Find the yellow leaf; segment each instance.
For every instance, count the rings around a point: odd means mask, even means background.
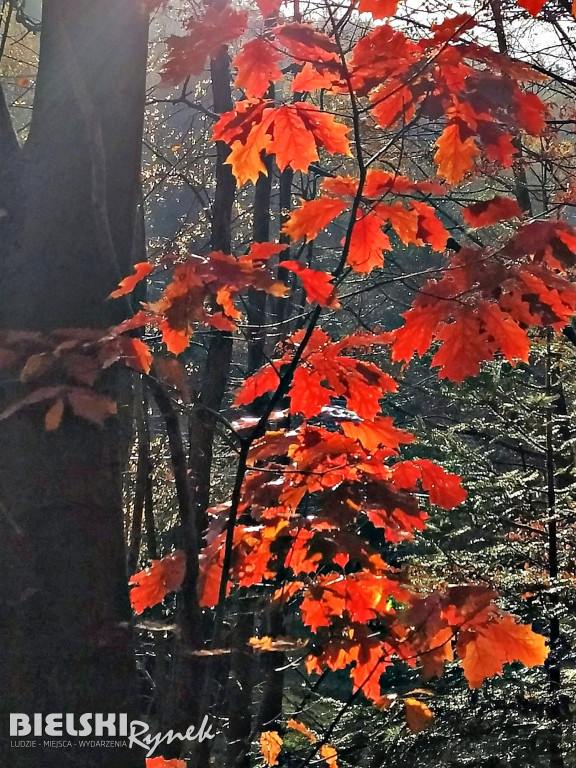
[[[64,410],[64,402],[62,398],[58,398],[49,409],[46,413],[45,418],[45,429],[48,431],[54,431],[60,426]]]
[[[407,723],[410,729],[414,733],[418,733],[429,727],[432,723],[434,717],[433,713],[426,704],[413,698],[407,698],[404,700],[405,706],[405,714]]]

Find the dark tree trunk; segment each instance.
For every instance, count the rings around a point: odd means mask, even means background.
[[[103,429],[67,415],[57,432],[44,432],[41,414],[30,408],[0,423],[0,665],[2,765],[49,768],[70,764],[102,768],[126,768],[143,764],[142,752],[110,749],[75,749],[70,757],[58,749],[10,750],[7,725],[8,713],[132,713],[135,682],[130,610],[127,592],[121,487],[125,442],[120,419],[109,419]],[[139,188],[140,154],[144,102],[148,21],[139,0],[44,0],[39,71],[29,140],[21,151],[12,145],[11,162],[18,170],[0,178],[0,200],[8,200],[5,226],[11,235],[0,242],[0,328],[47,330],[59,327],[106,327],[122,318],[125,304],[105,301],[120,275],[128,272],[132,263]],[[126,380],[116,375],[109,380],[108,388],[122,400]],[[18,386],[3,380],[2,404],[19,395]]]

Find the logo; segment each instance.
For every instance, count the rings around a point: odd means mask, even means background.
[[[31,716],[21,713],[11,713],[10,718],[10,737],[21,740],[28,736],[37,739],[51,737],[43,742],[43,747],[71,747],[73,744],[69,737],[83,737],[76,742],[79,747],[112,747],[127,746],[131,748],[138,747],[144,749],[147,757],[151,757],[159,746],[164,743],[169,744],[177,740],[182,742],[211,740],[215,737],[206,715],[198,728],[191,726],[183,733],[173,731],[152,733],[148,724],[138,720],[129,721],[126,713],[117,714],[109,713],[85,713],[78,716],[70,713],[42,714],[36,713]],[[14,742],[10,745],[17,747],[37,747],[36,740]],[[102,737],[114,739],[116,741],[101,741]],[[60,739],[53,742],[49,739]],[[89,741],[85,737],[93,737]]]

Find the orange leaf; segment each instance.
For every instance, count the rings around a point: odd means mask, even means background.
[[[449,235],[448,232],[436,214],[436,212],[432,206],[426,203],[418,201],[412,201],[412,208],[418,213],[418,228],[417,235],[420,243],[426,243],[436,250],[441,252],[445,250]]]
[[[324,759],[328,767],[329,768],[338,768],[337,759],[337,753],[336,749],[332,746],[328,744],[324,744],[319,751],[320,756]]]
[[[518,90],[514,95],[514,99],[516,103],[516,113],[521,126],[529,133],[536,136],[540,135],[545,127],[546,123],[544,118],[547,111],[547,107],[537,94]]]
[[[280,382],[280,378],[279,374],[275,368],[271,366],[267,366],[262,368],[256,373],[246,379],[239,390],[234,402],[234,406],[245,405],[249,405],[257,398],[268,392],[276,389]]]
[[[376,208],[378,214],[382,219],[387,220],[397,235],[404,244],[422,244],[418,237],[419,215],[417,209],[408,210],[400,203],[397,202],[391,205],[379,204]]]
[[[461,478],[457,475],[448,473],[440,466],[427,459],[417,459],[411,462],[421,470],[421,481],[423,489],[428,492],[430,503],[434,504],[446,510],[452,509],[462,503],[466,499],[467,494],[461,483]]]
[[[480,320],[477,315],[469,311],[463,311],[458,314],[456,321],[450,324],[443,323],[436,334],[436,338],[444,343],[432,359],[432,366],[441,368],[438,373],[439,378],[446,378],[452,381],[461,383],[465,378],[478,375],[481,362],[493,359],[493,352],[486,336],[481,333]]]
[[[518,0],[518,4],[523,8],[529,12],[532,16],[536,17],[543,7],[546,1],[547,0]]]
[[[48,410],[45,415],[45,427],[46,431],[54,431],[60,426],[64,410],[64,401],[62,398],[58,398]]]
[[[209,6],[202,17],[198,19],[192,18],[187,24],[188,34],[184,36],[172,36],[168,38],[169,57],[162,73],[163,81],[170,84],[175,84],[183,80],[190,74],[200,74],[203,70],[207,58],[216,56],[224,45],[232,42],[242,35],[247,26],[248,12],[244,10],[236,10],[228,4],[221,8]]]
[[[267,152],[276,154],[276,162],[280,171],[290,166],[293,170],[306,172],[311,163],[319,159],[314,135],[309,129],[298,110],[292,105],[283,105],[274,110],[274,125],[273,138],[267,148]]]
[[[250,181],[255,184],[260,174],[267,175],[267,170],[262,159],[262,152],[268,149],[273,138],[268,134],[269,122],[262,122],[253,126],[244,142],[236,140],[231,143],[231,151],[225,163],[232,167],[232,171],[240,186]]]
[[[372,114],[377,124],[383,128],[389,128],[400,120],[405,124],[410,122],[415,112],[414,97],[410,89],[397,80],[393,79],[370,92],[370,102],[376,105],[372,110]]]
[[[333,281],[333,276],[325,272],[308,268],[296,261],[280,262],[280,267],[290,270],[298,275],[306,292],[308,301],[315,301],[322,306],[328,307],[332,309],[338,309],[340,305],[336,296]]]
[[[287,720],[287,727],[300,733],[306,737],[311,743],[317,742],[317,736],[308,728],[301,722],[297,721],[293,719]]]
[[[376,213],[370,211],[366,213],[359,212],[353,229],[347,261],[355,272],[368,273],[374,269],[383,266],[384,260],[383,252],[391,249],[390,241],[387,235],[382,231],[383,221]]]
[[[470,687],[478,688],[486,678],[502,673],[504,663],[520,662],[529,667],[543,665],[550,651],[546,646],[546,638],[534,632],[529,625],[518,624],[511,615],[506,615],[492,618],[484,625],[460,632],[457,640],[456,649],[458,656],[461,660],[463,670]]]
[[[134,265],[134,273],[120,281],[118,288],[109,295],[109,298],[116,298],[131,293],[138,282],[142,280],[151,273],[154,267],[147,262],[141,262]]]
[[[183,552],[177,551],[160,560],[153,560],[148,568],[131,576],[129,583],[133,587],[130,593],[130,598],[133,609],[137,614],[141,614],[144,610],[161,602],[168,593],[179,590],[182,584],[185,573],[185,561]]]
[[[312,104],[301,102],[297,102],[293,105],[306,126],[313,134],[316,142],[319,146],[323,146],[327,151],[333,154],[340,154],[351,156],[349,141],[346,134],[350,131],[349,127],[336,121],[334,115],[320,110],[319,108]]]
[[[278,65],[282,55],[273,48],[271,44],[262,38],[256,38],[246,43],[241,50],[232,61],[233,66],[237,68],[237,75],[234,83],[235,87],[244,89],[247,97],[261,98],[269,88],[270,83],[281,79],[282,73]]]
[[[267,636],[262,637],[251,637],[248,642],[250,647],[257,652],[267,652],[290,651],[299,650],[307,644],[307,640],[300,638],[291,638],[279,636],[275,637]],[[290,727],[290,720],[287,725]]]
[[[268,766],[274,766],[278,764],[278,757],[282,747],[283,741],[278,732],[276,731],[269,731],[261,733],[260,737],[260,745],[263,757]]]
[[[454,184],[460,182],[466,174],[474,169],[474,157],[480,153],[471,135],[463,141],[460,134],[460,127],[455,123],[451,123],[444,130],[442,134],[435,144],[437,148],[434,158],[439,173],[450,183]]]
[[[406,323],[396,332],[396,336],[392,346],[392,362],[409,361],[416,352],[420,357],[429,349],[432,343],[433,336],[440,321],[450,314],[451,308],[448,303],[441,301],[433,305],[422,307],[414,307],[403,314]]]
[[[418,733],[429,727],[432,723],[434,716],[432,712],[426,704],[414,698],[409,697],[404,699],[406,720],[410,730],[414,733]]]
[[[502,311],[499,306],[490,302],[484,302],[480,309],[480,315],[487,331],[491,335],[506,359],[513,363],[517,360],[528,362],[530,346],[527,334],[513,319],[510,315]]]
[[[371,13],[374,19],[383,19],[396,15],[399,0],[360,0],[358,7],[358,10],[362,13],[366,12]]]
[[[166,346],[167,350],[173,354],[178,355],[188,348],[191,336],[191,330],[189,327],[178,329],[171,327],[167,320],[163,320],[158,327],[162,334],[162,341]]]
[[[321,89],[330,89],[334,84],[339,82],[339,76],[335,70],[335,66],[319,64],[313,65],[308,61],[301,70],[295,76],[291,85],[292,93],[310,92]]]
[[[464,221],[471,227],[478,228],[491,225],[495,223],[513,218],[522,218],[523,213],[516,199],[499,196],[497,196],[487,201],[483,201],[476,203],[464,208],[462,212]]]
[[[391,451],[396,452],[401,444],[407,444],[412,443],[415,439],[414,435],[394,427],[393,418],[388,416],[377,418],[373,422],[365,421],[357,424],[353,422],[343,422],[342,429],[345,435],[358,441],[367,451],[372,452],[376,450],[382,446]]]
[[[283,233],[289,235],[292,240],[296,241],[303,238],[307,241],[313,240],[320,232],[347,208],[347,203],[341,200],[327,197],[323,197],[313,200],[303,201],[300,207],[292,211],[287,222],[283,226]]]
[[[316,371],[301,366],[295,372],[292,385],[290,391],[291,407],[294,412],[302,413],[306,418],[310,418],[319,414],[324,406],[329,404],[331,395],[330,390],[321,385],[324,379],[322,374]]]

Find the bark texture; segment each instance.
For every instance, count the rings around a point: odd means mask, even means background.
[[[85,749],[9,749],[8,713],[131,713],[135,671],[132,653],[131,616],[127,592],[121,496],[124,439],[120,419],[109,419],[102,429],[68,415],[55,433],[44,432],[41,413],[32,407],[0,423],[0,617],[1,763],[16,768],[61,768],[65,765],[105,768],[127,768],[144,764],[141,751]],[[133,257],[140,170],[140,154],[144,103],[148,21],[139,0],[45,0],[34,111],[28,141],[22,149],[12,146],[10,173],[0,176],[0,200],[7,202],[4,226],[11,235],[0,242],[0,328],[46,330],[62,327],[106,327],[122,318],[126,304],[105,301],[120,274],[128,273]],[[21,393],[19,384],[4,378],[0,394],[3,406]],[[116,375],[106,385],[113,394],[120,395],[127,385]]]

